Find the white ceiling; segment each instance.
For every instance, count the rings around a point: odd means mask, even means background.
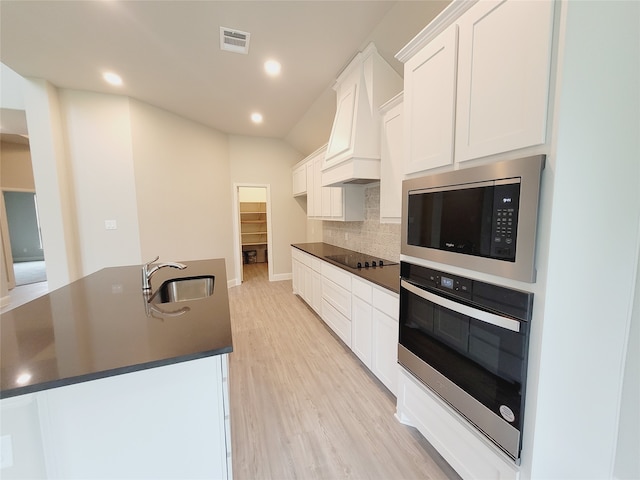
[[[330,87],[340,70],[372,39],[381,54],[401,73],[403,66],[392,57],[434,17],[449,1],[237,1],[121,1],[117,0],[83,1],[24,1],[2,0],[0,4],[0,61],[20,75],[46,79],[58,87],[127,95],[227,133],[285,138],[318,99],[336,102]],[[251,34],[249,55],[220,51],[219,26],[245,31]],[[263,71],[263,62],[273,57],[282,63],[282,75],[277,78],[268,78]],[[111,69],[122,75],[125,84],[117,89],[105,84],[100,73]],[[258,110],[264,115],[264,123],[256,126],[250,122],[249,114]]]

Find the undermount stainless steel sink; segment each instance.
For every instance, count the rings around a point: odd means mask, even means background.
[[[173,279],[165,281],[152,296],[150,303],[158,304],[163,303],[169,303],[200,299],[208,297],[212,295],[214,290],[214,276],[200,276],[196,277],[190,277]]]

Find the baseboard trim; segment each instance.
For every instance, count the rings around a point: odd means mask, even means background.
[[[274,278],[270,281],[280,281],[291,280],[292,278],[292,273],[283,273],[281,274],[274,274],[273,277]]]

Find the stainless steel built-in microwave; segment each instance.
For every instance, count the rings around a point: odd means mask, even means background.
[[[500,162],[407,180],[403,182],[402,237],[401,254],[531,283],[535,281],[535,268],[534,263],[536,232],[541,174],[545,161],[544,154],[520,159]]]

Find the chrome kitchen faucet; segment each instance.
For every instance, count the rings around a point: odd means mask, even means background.
[[[161,263],[157,265],[150,269],[149,268],[151,264],[159,259],[159,255],[156,258],[142,266],[142,291],[149,291],[151,288],[150,281],[152,276],[160,269],[166,267],[170,267],[180,269],[185,269],[187,266],[183,264],[174,262]]]

